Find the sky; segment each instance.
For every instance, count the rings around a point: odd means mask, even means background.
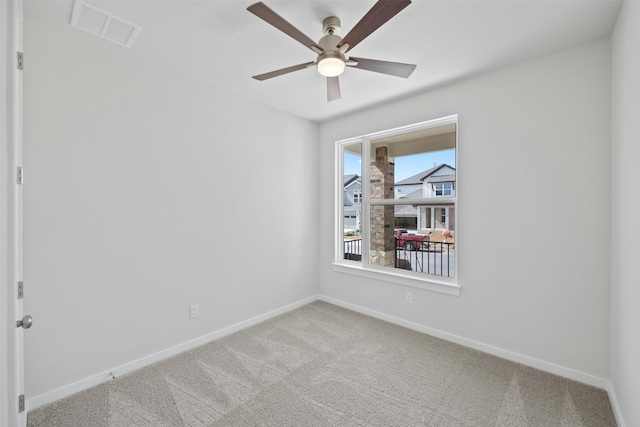
[[[402,180],[440,164],[447,164],[455,168],[455,149],[445,150],[395,158],[395,171],[394,173],[395,181],[398,182]],[[344,154],[344,175],[353,174],[362,175],[361,168],[360,157],[346,152]]]

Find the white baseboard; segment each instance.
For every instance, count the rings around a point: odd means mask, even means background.
[[[608,380],[608,385],[607,390],[612,408],[615,416],[618,427],[626,427],[619,403],[617,399],[614,387],[612,382]]]
[[[610,382],[606,379],[595,376],[541,360],[459,336],[436,329],[428,327],[353,304],[327,296],[319,295],[318,299],[344,308],[420,332],[490,354],[518,363],[548,372],[583,383],[603,389],[608,390]]]
[[[32,410],[108,381],[113,378],[111,374],[116,377],[126,374],[167,358],[205,344],[285,313],[317,300],[317,296],[312,296],[285,306],[224,328],[197,338],[116,367],[46,393],[26,399],[26,411]]]

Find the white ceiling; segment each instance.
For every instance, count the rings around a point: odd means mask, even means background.
[[[610,35],[620,7],[618,0],[470,0],[416,0],[352,50],[351,56],[417,64],[417,68],[408,79],[348,68],[340,78],[342,99],[327,103],[325,80],[313,67],[261,82],[250,78],[254,75],[314,60],[316,56],[311,50],[245,10],[254,1],[234,0],[179,0],[87,1],[91,4],[141,26],[142,30],[131,50],[146,59],[295,115],[319,122],[390,100],[427,90],[567,47]],[[343,37],[374,4],[373,0],[319,1],[263,0],[267,5],[315,41],[322,37],[322,19],[334,15],[341,19]],[[36,15],[68,25],[73,7],[72,0],[26,1],[25,16]],[[94,38],[96,43],[110,43],[79,30],[78,37]]]

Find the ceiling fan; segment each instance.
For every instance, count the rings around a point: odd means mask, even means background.
[[[301,43],[317,54],[316,61],[296,65],[254,76],[253,78],[261,81],[296,71],[316,66],[319,73],[327,78],[327,101],[332,101],[340,98],[339,76],[347,66],[406,78],[410,76],[417,65],[362,58],[350,57],[346,54],[363,40],[385,23],[410,4],[411,0],[378,0],[374,5],[352,29],[342,38],[338,36],[340,32],[340,20],[334,15],[323,20],[323,31],[325,35],[317,43],[303,33],[263,3],[259,2],[249,6],[247,10]]]

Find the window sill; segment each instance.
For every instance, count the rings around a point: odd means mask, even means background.
[[[361,263],[348,263],[332,263],[333,271],[354,275],[371,279],[383,281],[432,291],[450,295],[459,296],[460,292],[460,287],[457,283],[450,282],[445,279],[437,279],[430,276],[427,278],[419,277],[409,274],[364,267]]]

